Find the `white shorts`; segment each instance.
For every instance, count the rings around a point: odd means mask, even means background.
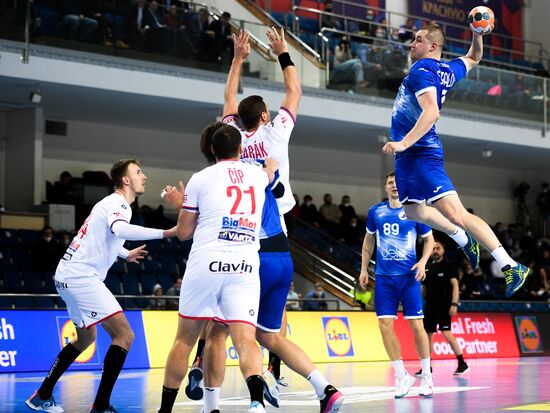
[[[244,323],[256,326],[260,292],[259,267],[259,257],[257,253],[250,254],[204,251],[193,255],[188,262],[181,286],[179,305],[180,317],[199,320],[212,319],[223,324],[238,323]]]
[[[94,277],[84,280],[80,279],[75,283],[67,282],[55,281],[56,288],[61,298],[65,301],[69,315],[71,320],[77,328],[89,328],[104,321],[110,317],[123,311],[119,303],[111,292],[102,281]]]

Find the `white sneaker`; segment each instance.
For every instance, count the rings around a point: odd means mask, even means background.
[[[419,395],[425,397],[432,397],[433,393],[433,379],[431,374],[423,374],[421,377],[421,381],[419,391]]]
[[[414,377],[407,373],[404,375],[400,375],[396,374],[395,377],[396,391],[393,398],[401,398],[406,396],[409,392],[412,386],[415,384],[416,380]]]
[[[270,370],[268,370],[263,373],[264,383],[263,394],[266,401],[274,407],[279,408],[280,398],[280,391],[279,386],[277,381]]]
[[[255,402],[252,402],[248,411],[248,413],[267,413],[267,412],[262,404],[257,401],[253,401]]]

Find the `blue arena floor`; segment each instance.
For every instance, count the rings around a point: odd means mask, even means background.
[[[529,358],[469,360],[470,370],[463,376],[452,376],[457,363],[453,361],[437,361],[433,363],[435,391],[432,399],[419,398],[415,387],[406,399],[393,400],[393,371],[388,363],[319,364],[319,370],[345,393],[346,400],[340,412],[387,412],[404,413],[465,412],[469,413],[515,411],[550,411],[550,358],[533,357]],[[163,375],[163,369],[147,370],[127,370],[122,373],[115,387],[112,402],[120,413],[155,412],[159,404]],[[68,413],[88,412],[99,382],[101,372],[69,372],[60,381],[54,395]],[[30,412],[23,402],[40,385],[44,373],[0,374],[0,412]],[[281,412],[302,413],[319,411],[318,403],[307,381],[282,366],[282,374],[289,385],[282,393],[282,404],[280,410],[268,406],[268,412]],[[232,367],[227,370],[221,405],[222,412],[247,412],[248,396],[245,384],[237,368]],[[182,387],[173,412],[200,412],[201,404],[187,399]],[[418,363],[405,364],[411,374],[418,369]]]

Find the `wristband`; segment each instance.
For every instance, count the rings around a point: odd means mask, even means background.
[[[451,303],[451,306],[456,307],[458,307],[458,304],[456,303]]]
[[[283,52],[285,53],[281,53],[278,57],[279,62],[283,71],[287,66],[295,66],[291,59],[289,53],[287,52]]]

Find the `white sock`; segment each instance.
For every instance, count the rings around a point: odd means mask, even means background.
[[[307,379],[311,384],[314,388],[317,395],[320,398],[324,397],[325,393],[324,392],[325,389],[329,384],[325,377],[316,369],[310,373],[307,378]]]
[[[402,358],[391,362],[392,365],[396,374],[403,376],[407,374],[407,372],[405,369]]]
[[[204,395],[203,399],[204,403],[204,412],[209,413],[214,410],[219,409],[220,387],[204,387]]]
[[[455,232],[449,235],[461,248],[465,246],[467,244],[468,240],[467,236],[465,232],[462,228],[458,227],[457,227]]]
[[[424,358],[426,359],[421,359],[422,374],[424,375],[431,374],[431,359],[429,358]]]
[[[515,267],[517,264],[509,255],[504,248],[503,249],[502,245],[498,246],[495,250],[490,253],[497,262],[500,268],[502,268],[508,265],[512,266],[510,267]]]

